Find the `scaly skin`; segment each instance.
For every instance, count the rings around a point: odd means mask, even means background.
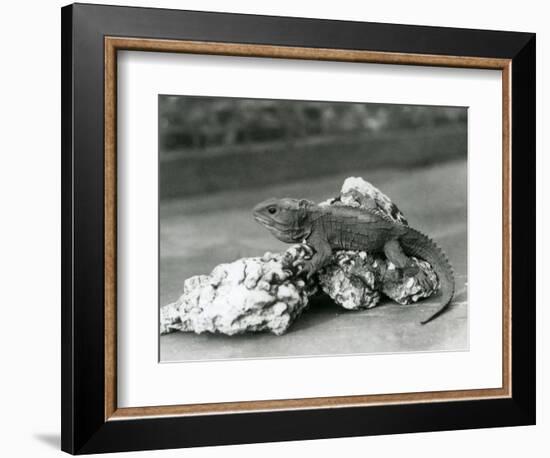
[[[455,287],[453,270],[441,249],[427,236],[407,226],[396,223],[379,210],[368,210],[342,206],[319,206],[307,200],[285,199],[269,199],[257,205],[253,210],[254,218],[271,232],[278,240],[288,243],[306,242],[315,249],[315,254],[304,265],[304,271],[309,278],[330,260],[333,250],[362,250],[372,253],[384,253],[387,259],[397,267],[404,270],[407,275],[414,275],[423,286],[427,286],[428,280],[423,272],[417,268],[410,258],[411,255],[429,262],[439,278],[442,304],[437,312],[421,323],[425,324],[442,314],[452,301]]]

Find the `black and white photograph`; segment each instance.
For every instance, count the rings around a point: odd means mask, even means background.
[[[387,353],[468,351],[468,107],[239,98],[164,94],[158,96],[159,240],[159,292],[160,362],[299,357]]]

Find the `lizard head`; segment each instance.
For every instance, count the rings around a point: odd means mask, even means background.
[[[308,206],[312,205],[312,202],[302,199],[285,198],[279,199],[271,198],[256,205],[253,210],[254,219],[265,227],[278,239],[286,243],[292,243],[301,242],[309,236],[312,229],[312,225],[309,217]]]

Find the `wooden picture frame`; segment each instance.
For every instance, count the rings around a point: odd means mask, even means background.
[[[62,9],[62,422],[62,449],[73,454],[366,435],[535,424],[535,34],[275,17],[74,4]],[[502,71],[503,230],[502,349],[503,384],[501,388],[453,391],[183,405],[118,408],[116,397],[116,243],[117,237],[116,200],[116,63],[118,50],[126,50],[412,65],[496,69]]]

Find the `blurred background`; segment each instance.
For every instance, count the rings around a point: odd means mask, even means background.
[[[337,171],[343,172],[361,167],[375,168],[420,166],[455,159],[465,153],[467,110],[463,108],[379,104],[247,99],[207,97],[159,96],[160,161],[161,175],[160,189],[161,199],[277,183],[307,177],[329,175]]]
[[[362,177],[386,193],[408,218],[410,225],[424,232],[437,241],[447,254],[455,270],[457,285],[455,306],[444,316],[425,327],[418,326],[420,318],[428,316],[438,307],[438,298],[431,298],[406,308],[387,301],[375,309],[358,312],[344,311],[322,297],[314,299],[308,312],[298,319],[288,333],[281,337],[264,334],[239,336],[200,335],[177,333],[161,337],[161,360],[215,359],[371,352],[388,352],[467,349],[466,275],[467,269],[467,109],[462,107],[413,106],[405,105],[175,96],[159,96],[160,275],[160,306],[173,302],[181,295],[184,280],[194,275],[210,273],[216,265],[249,256],[259,256],[268,251],[282,251],[287,248],[253,220],[251,210],[256,203],[270,197],[306,198],[317,202],[338,195],[343,181],[350,176]]]

